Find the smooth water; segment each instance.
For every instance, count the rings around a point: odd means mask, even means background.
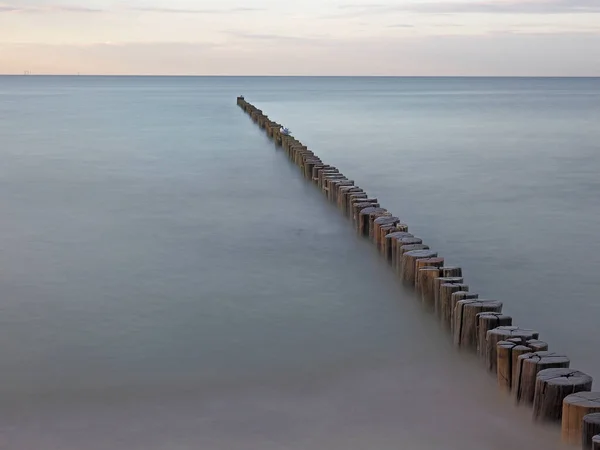
[[[424,313],[368,243],[357,238],[346,220],[313,188],[234,103],[240,92],[373,195],[450,263],[462,266],[472,291],[501,300],[518,325],[537,329],[553,350],[568,353],[574,367],[600,378],[599,312],[600,229],[600,79],[218,78],[0,77],[0,287],[0,448],[5,449],[348,449],[446,448],[451,449],[557,448],[557,430],[530,425],[529,410],[514,407],[473,356],[457,354],[430,315]]]

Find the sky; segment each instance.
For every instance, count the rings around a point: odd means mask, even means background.
[[[286,75],[511,76],[600,76],[600,0],[78,0],[0,0],[0,73],[20,74],[26,71],[36,74],[247,75]]]

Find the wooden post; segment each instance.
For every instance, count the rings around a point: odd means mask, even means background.
[[[459,301],[467,299],[479,299],[479,294],[466,291],[458,291],[451,294],[450,301],[451,325],[451,332],[452,336],[454,335],[455,315],[456,306]]]
[[[397,232],[397,228],[395,224],[393,225],[386,225],[380,226],[379,247],[380,251],[384,257],[386,254],[385,252],[386,248],[385,249],[386,241],[386,237],[387,235],[392,233]]]
[[[421,298],[423,303],[428,310],[435,311],[434,279],[438,279],[441,272],[440,268],[427,267],[420,269],[419,281],[420,285]]]
[[[320,187],[323,193],[329,198],[330,186],[330,182],[334,180],[347,180],[347,179],[343,174],[339,173],[328,173],[323,175],[321,179]]]
[[[337,205],[337,202],[340,188],[346,186],[354,186],[354,180],[345,179],[330,181],[329,200],[333,203]]]
[[[324,176],[335,174],[339,174],[339,173],[338,169],[332,168],[317,168],[316,171],[317,172],[317,176],[315,180],[314,181],[317,186],[322,189],[322,181]]]
[[[370,219],[372,214],[381,213],[386,213],[387,211],[386,209],[372,206],[365,208],[361,209],[359,213],[358,230],[360,235],[368,237],[370,228]]]
[[[340,189],[343,187],[354,186],[354,181],[346,179],[336,180],[330,182],[330,186],[329,199],[332,202],[337,205],[338,199],[340,193]]]
[[[382,216],[375,219],[373,223],[373,240],[377,247],[381,248],[380,241],[381,243],[381,227],[386,226],[395,226],[400,220],[399,218],[395,217],[390,214],[390,216]]]
[[[339,180],[329,184],[331,184],[333,188],[332,195],[330,199],[331,201],[337,205],[341,190],[344,187],[354,187],[354,180],[350,180],[346,179],[347,180]]]
[[[361,213],[363,209],[370,208],[377,208],[381,205],[378,203],[370,201],[373,199],[364,199],[364,201],[357,201],[352,204],[353,212],[353,218],[355,229],[360,232],[361,226]]]
[[[564,399],[562,409],[562,441],[574,445],[583,445],[582,448],[591,449],[592,437],[600,433],[600,392],[580,392],[568,396]],[[586,417],[588,423],[586,424]]]
[[[462,284],[464,281],[462,277],[439,277],[434,280],[434,308],[436,316],[441,317],[442,312],[441,308],[440,297],[440,286],[443,284]],[[441,268],[441,272],[444,273],[444,268]]]
[[[319,172],[323,170],[337,170],[336,168],[330,165],[326,164],[315,164],[315,165],[312,170],[311,179],[316,185],[319,176]]]
[[[406,232],[402,232],[398,231],[399,232],[392,232],[385,236],[385,244],[384,242],[385,249],[384,253],[387,260],[393,265],[395,265],[395,259],[397,244],[397,240],[407,237],[413,237],[411,233]]]
[[[444,267],[442,271],[442,275],[441,276],[446,278],[453,277],[462,277],[462,269],[459,267],[450,266],[448,267]]]
[[[548,351],[548,345],[546,342],[535,339],[531,339],[526,342],[525,345],[531,348],[533,353],[538,352],[544,351]]]
[[[391,217],[392,215],[391,213],[384,208],[382,208],[383,212],[379,211],[379,212],[370,213],[369,216],[368,231],[367,235],[374,243],[375,241],[375,220],[382,217]]]
[[[360,211],[365,208],[370,207],[379,207],[379,204],[376,199],[368,198],[362,199],[353,199],[351,206],[352,210],[351,216],[355,226],[358,231],[359,225]]]
[[[430,250],[430,247],[424,244],[411,244],[409,245],[403,245],[399,247],[398,248],[398,254],[401,261],[402,255],[403,255],[407,252],[417,250]]]
[[[338,174],[340,173],[338,169],[332,166],[328,166],[330,167],[325,167],[319,168],[316,170],[317,174],[317,177],[315,181],[317,185],[321,188],[322,184],[323,177],[327,175]]]
[[[499,312],[484,312],[477,315],[477,348],[486,348],[487,332],[490,330],[500,327],[512,325],[512,317],[503,314]]]
[[[343,186],[339,188],[337,204],[338,208],[344,212],[344,214],[347,209],[347,198],[350,193],[354,192],[359,193],[363,193],[362,189],[356,186]],[[365,195],[366,198],[366,194]]]
[[[397,228],[398,231],[406,232],[410,231],[408,230],[408,226],[407,224],[399,223],[396,228]]]
[[[442,267],[444,263],[444,258],[429,258],[416,261],[415,284],[415,289],[418,293],[420,290],[420,270],[425,267]]]
[[[548,352],[538,352],[534,353],[527,353],[519,356],[517,361],[516,376],[514,380],[515,398],[517,403],[521,403],[532,404],[534,400],[535,387],[537,374],[543,370],[551,368],[568,368],[570,364],[570,360],[565,355]]]
[[[491,371],[495,371],[497,359],[496,348],[497,342],[504,340],[507,340],[513,337],[522,337],[526,339],[536,339],[540,336],[535,330],[524,329],[514,326],[501,326],[487,332],[486,339],[486,346],[482,348],[479,348],[479,352],[480,356],[485,357],[486,367]]]
[[[402,276],[401,277],[404,282],[409,285],[414,286],[416,273],[416,261],[422,259],[433,258],[437,257],[437,252],[429,250],[414,250],[404,253],[402,256],[401,265],[402,263],[401,272]]]
[[[477,336],[478,314],[485,312],[501,312],[502,308],[502,302],[493,300],[477,299],[469,300],[467,299],[458,301],[455,309],[454,342],[456,346],[473,349],[477,349]]]
[[[568,395],[584,391],[590,391],[592,384],[592,377],[582,372],[567,368],[553,368],[540,371],[537,376],[535,391],[533,409],[533,420],[554,422],[562,420],[562,407],[563,401]]]
[[[316,158],[310,158],[305,161],[303,174],[305,178],[312,178],[312,171],[314,167],[318,164],[322,164],[322,163],[320,159],[315,157]]]
[[[447,329],[451,329],[451,324],[450,324],[452,313],[451,297],[453,293],[463,291],[469,292],[468,285],[460,283],[445,283],[440,285],[440,291],[439,296],[440,300],[441,314],[440,316],[443,327]]]
[[[348,216],[356,223],[357,219],[357,215],[356,210],[354,206],[360,203],[370,203],[373,205],[379,205],[376,198],[369,198],[364,194],[357,195],[351,194],[349,198],[348,210],[349,212]]]
[[[328,200],[329,200],[333,189],[332,182],[340,180],[348,181],[347,177],[340,173],[336,173],[332,174],[327,174],[323,176],[321,188],[322,191],[325,195]]]
[[[512,384],[512,349],[518,345],[516,343],[508,341],[499,341],[497,344],[497,375],[498,385],[504,390],[510,392]]]
[[[364,200],[368,198],[368,194],[361,190],[360,192],[351,192],[346,195],[344,206],[344,214],[348,217],[353,218],[353,209],[352,207],[353,203],[359,199]]]
[[[527,346],[522,344],[518,344],[513,348],[512,353],[512,359],[511,363],[512,371],[511,391],[516,392],[518,381],[519,372],[520,368],[519,363],[519,358],[523,355],[527,354],[532,353],[532,349]],[[516,397],[516,393],[514,394]]]
[[[394,247],[392,249],[392,265],[396,270],[397,274],[400,275],[401,261],[402,254],[400,250],[403,246],[407,245],[411,245],[422,244],[422,240],[411,235],[400,238],[393,240]]]
[[[582,420],[582,431],[579,438],[583,450],[595,450],[600,447],[600,413],[592,413],[584,416]],[[564,420],[564,409],[563,411],[563,422]]]

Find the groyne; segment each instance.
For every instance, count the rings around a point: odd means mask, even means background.
[[[482,298],[466,283],[462,268],[445,266],[445,259],[409,231],[408,225],[381,204],[376,196],[370,195],[336,167],[325,162],[280,124],[272,120],[262,111],[240,96],[236,102],[251,118],[285,153],[298,168],[301,176],[321,190],[325,198],[336,206],[349,220],[359,235],[371,241],[401,281],[413,289],[424,307],[439,319],[440,326],[448,332],[457,348],[476,353],[482,362],[482,368],[496,375],[499,388],[513,397],[516,403],[531,406],[533,421],[557,423],[561,425],[563,442],[586,449],[600,450],[600,435],[593,434],[600,429],[600,392],[592,392],[592,377],[571,367],[571,361],[566,355],[552,351],[536,330],[515,325],[511,316],[506,314],[504,302],[494,299]]]

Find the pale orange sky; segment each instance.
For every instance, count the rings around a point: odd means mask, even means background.
[[[27,70],[33,73],[247,75],[544,75],[600,76],[600,0],[304,0],[11,0],[0,0],[0,73],[22,73]]]

